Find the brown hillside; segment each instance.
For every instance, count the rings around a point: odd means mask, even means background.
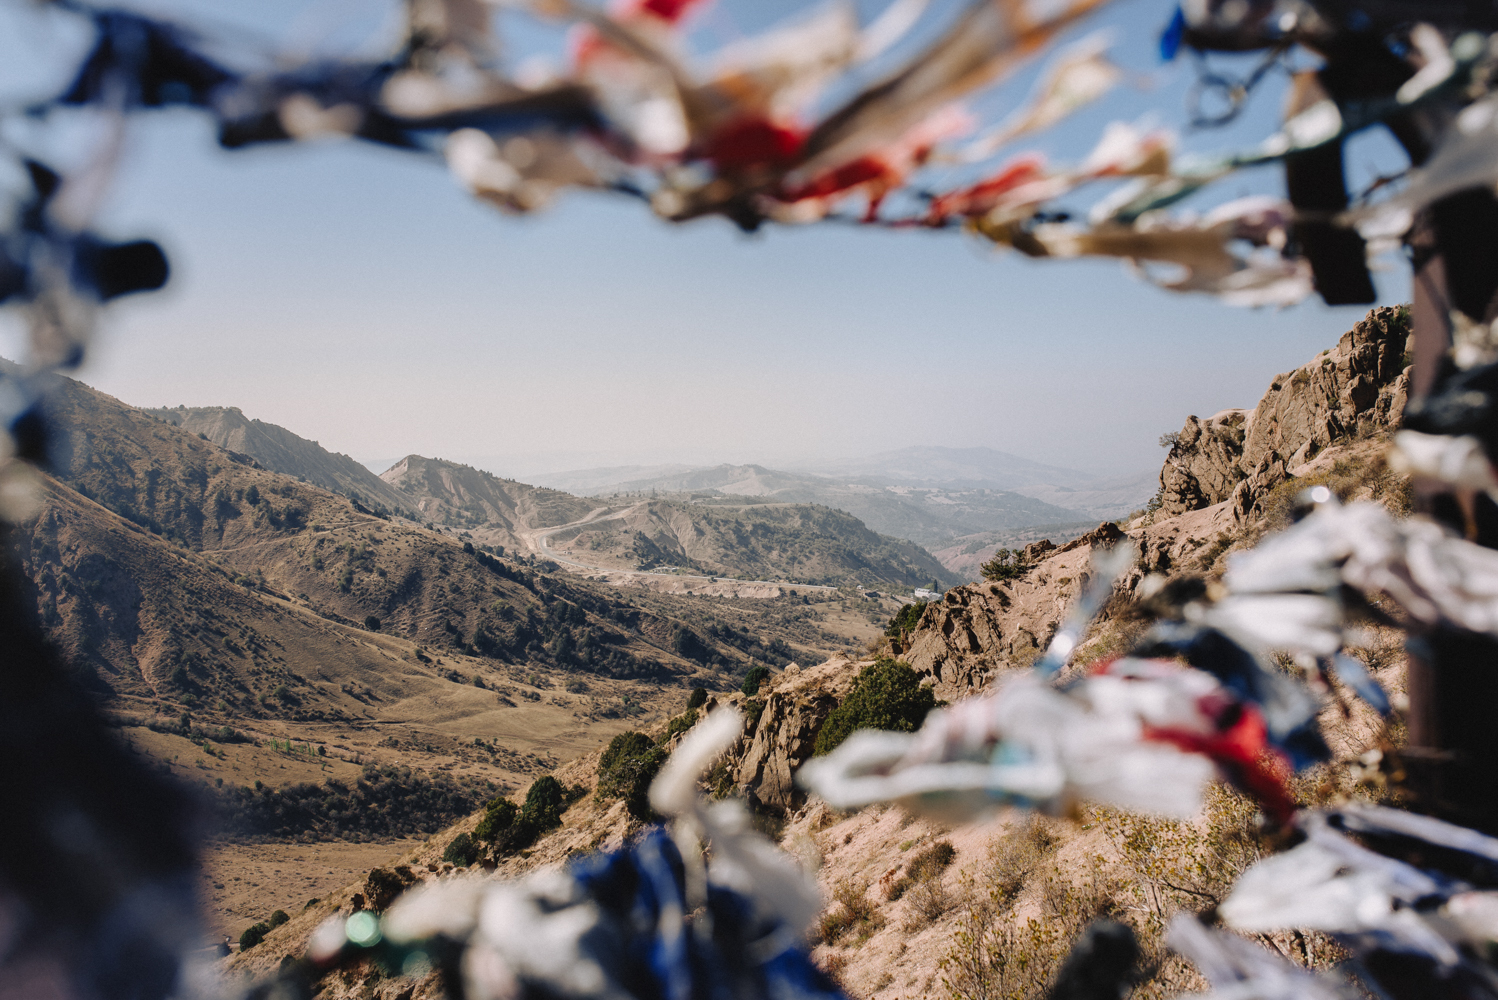
[[[180,407],[147,409],[143,411],[232,451],[249,455],[265,467],[345,495],[379,512],[411,513],[411,500],[347,455],[327,451],[316,442],[305,439],[280,426],[246,417],[238,407]]]
[[[654,500],[633,504],[619,513],[550,534],[546,542],[552,549],[595,565],[625,569],[682,568],[699,574],[826,585],[854,584],[906,590],[929,585],[933,580],[956,581],[929,552],[910,542],[878,535],[849,513],[816,504],[731,504]]]
[[[63,435],[54,444],[56,476],[46,480],[38,513],[9,537],[48,632],[100,696],[129,746],[194,785],[283,790],[300,782],[358,782],[365,767],[400,766],[418,782],[423,774],[452,775],[467,788],[516,789],[631,725],[649,724],[693,686],[730,687],[752,663],[820,659],[871,627],[847,604],[666,598],[550,575],[527,560],[504,559],[400,519],[377,517],[351,499],[287,476],[80,384],[65,381],[53,401]],[[215,880],[203,889],[215,923],[233,934],[266,915],[255,907],[268,896],[289,909],[306,885],[339,871],[338,849],[225,843],[208,852]],[[250,893],[233,864],[267,869]]]
[[[419,516],[430,522],[481,531],[476,536],[511,549],[520,545],[520,531],[529,528],[555,527],[587,517],[599,504],[559,491],[506,480],[470,466],[444,460],[409,455],[381,474],[381,479],[413,499]]]

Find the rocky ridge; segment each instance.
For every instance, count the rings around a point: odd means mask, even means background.
[[[1160,512],[1166,516],[1202,509],[1237,496],[1236,507],[1246,511],[1253,499],[1334,444],[1386,431],[1399,423],[1409,386],[1406,348],[1410,330],[1408,311],[1403,307],[1381,307],[1372,311],[1339,339],[1338,345],[1292,371],[1277,376],[1255,409],[1226,409],[1204,420],[1190,416],[1177,436],[1160,474]]]
[[[348,455],[326,451],[317,442],[305,439],[280,426],[248,417],[237,407],[180,407],[174,408],[154,408],[143,411],[229,450],[252,456],[265,467],[341,494],[380,511],[410,515],[412,507],[411,499],[393,488]]]

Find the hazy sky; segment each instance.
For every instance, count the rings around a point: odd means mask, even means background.
[[[1159,466],[1158,438],[1191,415],[1255,403],[1271,378],[1329,346],[1363,311],[1310,303],[1282,312],[1239,310],[1146,287],[1113,262],[1040,262],[997,251],[956,232],[893,232],[827,225],[744,236],[718,219],[671,227],[629,199],[574,193],[535,218],[508,218],[468,198],[437,162],[347,142],[221,152],[206,118],[175,110],[139,118],[100,227],[115,236],[151,235],[165,244],[175,269],[169,290],[115,306],[81,378],[131,404],[232,405],[363,460],[417,453],[474,461],[508,474],[628,462],[807,462],[923,444],[994,447],[1037,460],[1101,472],[1129,472]],[[1064,160],[1081,157],[1110,119],[1135,120],[1155,107],[1162,122],[1181,123],[1191,63],[1159,67],[1153,41],[1173,5],[1163,0],[1127,0],[1067,37],[1107,24],[1121,32],[1117,54],[1151,89],[1124,89],[1031,144]],[[43,21],[10,8],[0,15],[0,62],[6,94],[36,96],[65,78],[83,33],[53,44]],[[317,24],[388,19],[392,4],[328,3],[314,7],[278,0],[235,15],[268,37],[305,38]],[[1188,136],[1186,148],[1245,147],[1274,128],[1283,85],[1272,77],[1237,126]],[[727,0],[698,33],[719,40],[799,8],[792,0]],[[1204,202],[1283,188],[1277,171],[1267,170],[1222,181]],[[988,119],[1022,99],[1035,74],[1032,68],[982,100]],[[1388,159],[1387,144],[1374,138],[1356,146],[1349,165],[1363,175]],[[1399,265],[1379,278],[1385,301],[1403,300],[1409,281]],[[40,150],[49,139],[12,121],[8,136]],[[228,5],[161,3],[153,9],[215,11]],[[16,354],[14,318],[7,318],[5,354]],[[867,16],[883,0],[859,0]]]

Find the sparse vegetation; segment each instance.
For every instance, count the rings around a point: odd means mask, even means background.
[[[323,784],[301,783],[274,790],[258,781],[255,787],[223,787],[212,794],[219,831],[236,837],[317,840],[386,838],[433,832],[473,810],[483,798],[481,785],[460,783],[446,775],[430,775],[407,768],[368,766],[353,785],[336,779]]]
[[[834,904],[823,913],[816,927],[818,939],[828,943],[837,943],[846,938],[852,938],[855,942],[865,940],[884,925],[884,918],[869,895],[867,885],[845,880],[839,883],[833,891]]]
[[[956,853],[950,841],[941,840],[920,851],[906,864],[904,873],[889,883],[885,891],[886,899],[892,902],[911,894],[915,914],[926,923],[938,918],[949,909],[950,901],[941,880],[946,870],[955,859]]]

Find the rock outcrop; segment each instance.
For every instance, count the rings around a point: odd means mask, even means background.
[[[846,693],[858,671],[858,665],[835,658],[808,671],[788,671],[775,678],[775,688],[762,698],[763,708],[754,726],[729,754],[734,784],[741,795],[758,809],[781,814],[789,813],[803,804],[806,795],[794,783],[795,772],[811,756],[816,736],[823,722]]]
[[[1178,433],[1161,473],[1161,511],[1170,514],[1203,508],[1224,499],[1242,477],[1241,466],[1246,431],[1254,416],[1254,411],[1243,409],[1228,409],[1203,420],[1191,415]]]
[[[1290,471],[1310,461],[1334,442],[1396,427],[1404,409],[1409,376],[1405,353],[1409,329],[1408,311],[1402,307],[1383,307],[1375,309],[1340,338],[1338,345],[1291,372],[1277,376],[1255,410],[1225,410],[1205,420],[1189,416],[1161,470],[1161,514],[1168,516],[1208,507],[1233,497],[1243,482],[1253,480],[1253,486],[1236,499],[1238,504],[1283,480]]]

